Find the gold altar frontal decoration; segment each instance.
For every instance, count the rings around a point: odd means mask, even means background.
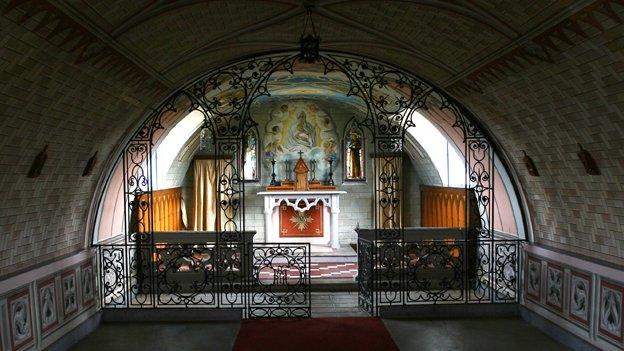
[[[270,185],[266,187],[266,191],[301,191],[324,190],[337,190],[336,186],[332,185],[324,185],[319,181],[309,181],[308,178],[309,169],[305,161],[302,157],[302,153],[300,153],[300,157],[294,167],[295,179],[294,181],[290,180],[283,180],[280,185]]]
[[[300,212],[285,204],[280,205],[279,214],[279,237],[323,237],[324,221],[324,215],[323,217],[324,208],[323,204],[319,203],[306,211]]]

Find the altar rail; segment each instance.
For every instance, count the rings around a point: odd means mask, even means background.
[[[205,240],[219,238],[218,234],[203,232],[196,236],[177,233],[154,233],[154,244],[132,244],[112,243],[98,246],[98,262],[100,274],[100,288],[102,307],[108,309],[157,308],[191,308],[240,309],[245,318],[284,317],[307,317],[311,316],[310,285],[310,245],[305,243],[254,243],[249,240],[235,241]],[[244,237],[253,238],[252,232]]]
[[[421,235],[406,235],[403,240],[374,240],[374,230],[360,230],[358,242],[358,283],[360,307],[366,310],[373,315],[378,315],[383,307],[431,304],[449,304],[518,303],[520,294],[521,251],[524,241],[510,239],[468,240],[460,235],[463,231],[458,229],[420,228]],[[420,230],[412,229],[415,233]]]

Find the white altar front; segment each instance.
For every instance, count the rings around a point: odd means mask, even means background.
[[[265,231],[265,242],[308,242],[312,244],[330,246],[334,249],[340,249],[339,236],[339,196],[347,192],[334,190],[328,191],[264,191],[256,194],[264,197]],[[306,237],[302,238],[284,237],[280,237],[279,232],[279,206],[285,204],[297,211],[304,212],[308,210],[319,203],[323,203],[324,212],[324,218],[330,218],[324,221],[323,237]]]

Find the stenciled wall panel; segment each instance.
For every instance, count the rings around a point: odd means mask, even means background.
[[[530,245],[526,247],[524,266],[524,296],[523,303],[526,307],[602,350],[624,350],[624,326],[622,319],[624,308],[624,270],[620,267],[585,260],[537,246]]]
[[[91,316],[98,308],[97,295],[97,284],[95,272],[95,257],[87,250],[44,266],[34,269],[0,282],[0,350],[20,351],[25,350],[43,350]]]

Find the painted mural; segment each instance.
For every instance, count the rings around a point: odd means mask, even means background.
[[[264,148],[264,156],[263,165],[270,175],[272,158],[276,160],[276,172],[278,181],[292,176],[285,173],[285,162],[290,161],[293,166],[301,151],[303,157],[309,165],[313,159],[315,163],[315,179],[324,180],[329,171],[328,158],[334,158],[334,170],[337,163],[339,144],[335,126],[331,117],[314,103],[307,101],[293,101],[282,104],[270,112],[270,118],[265,127]]]

